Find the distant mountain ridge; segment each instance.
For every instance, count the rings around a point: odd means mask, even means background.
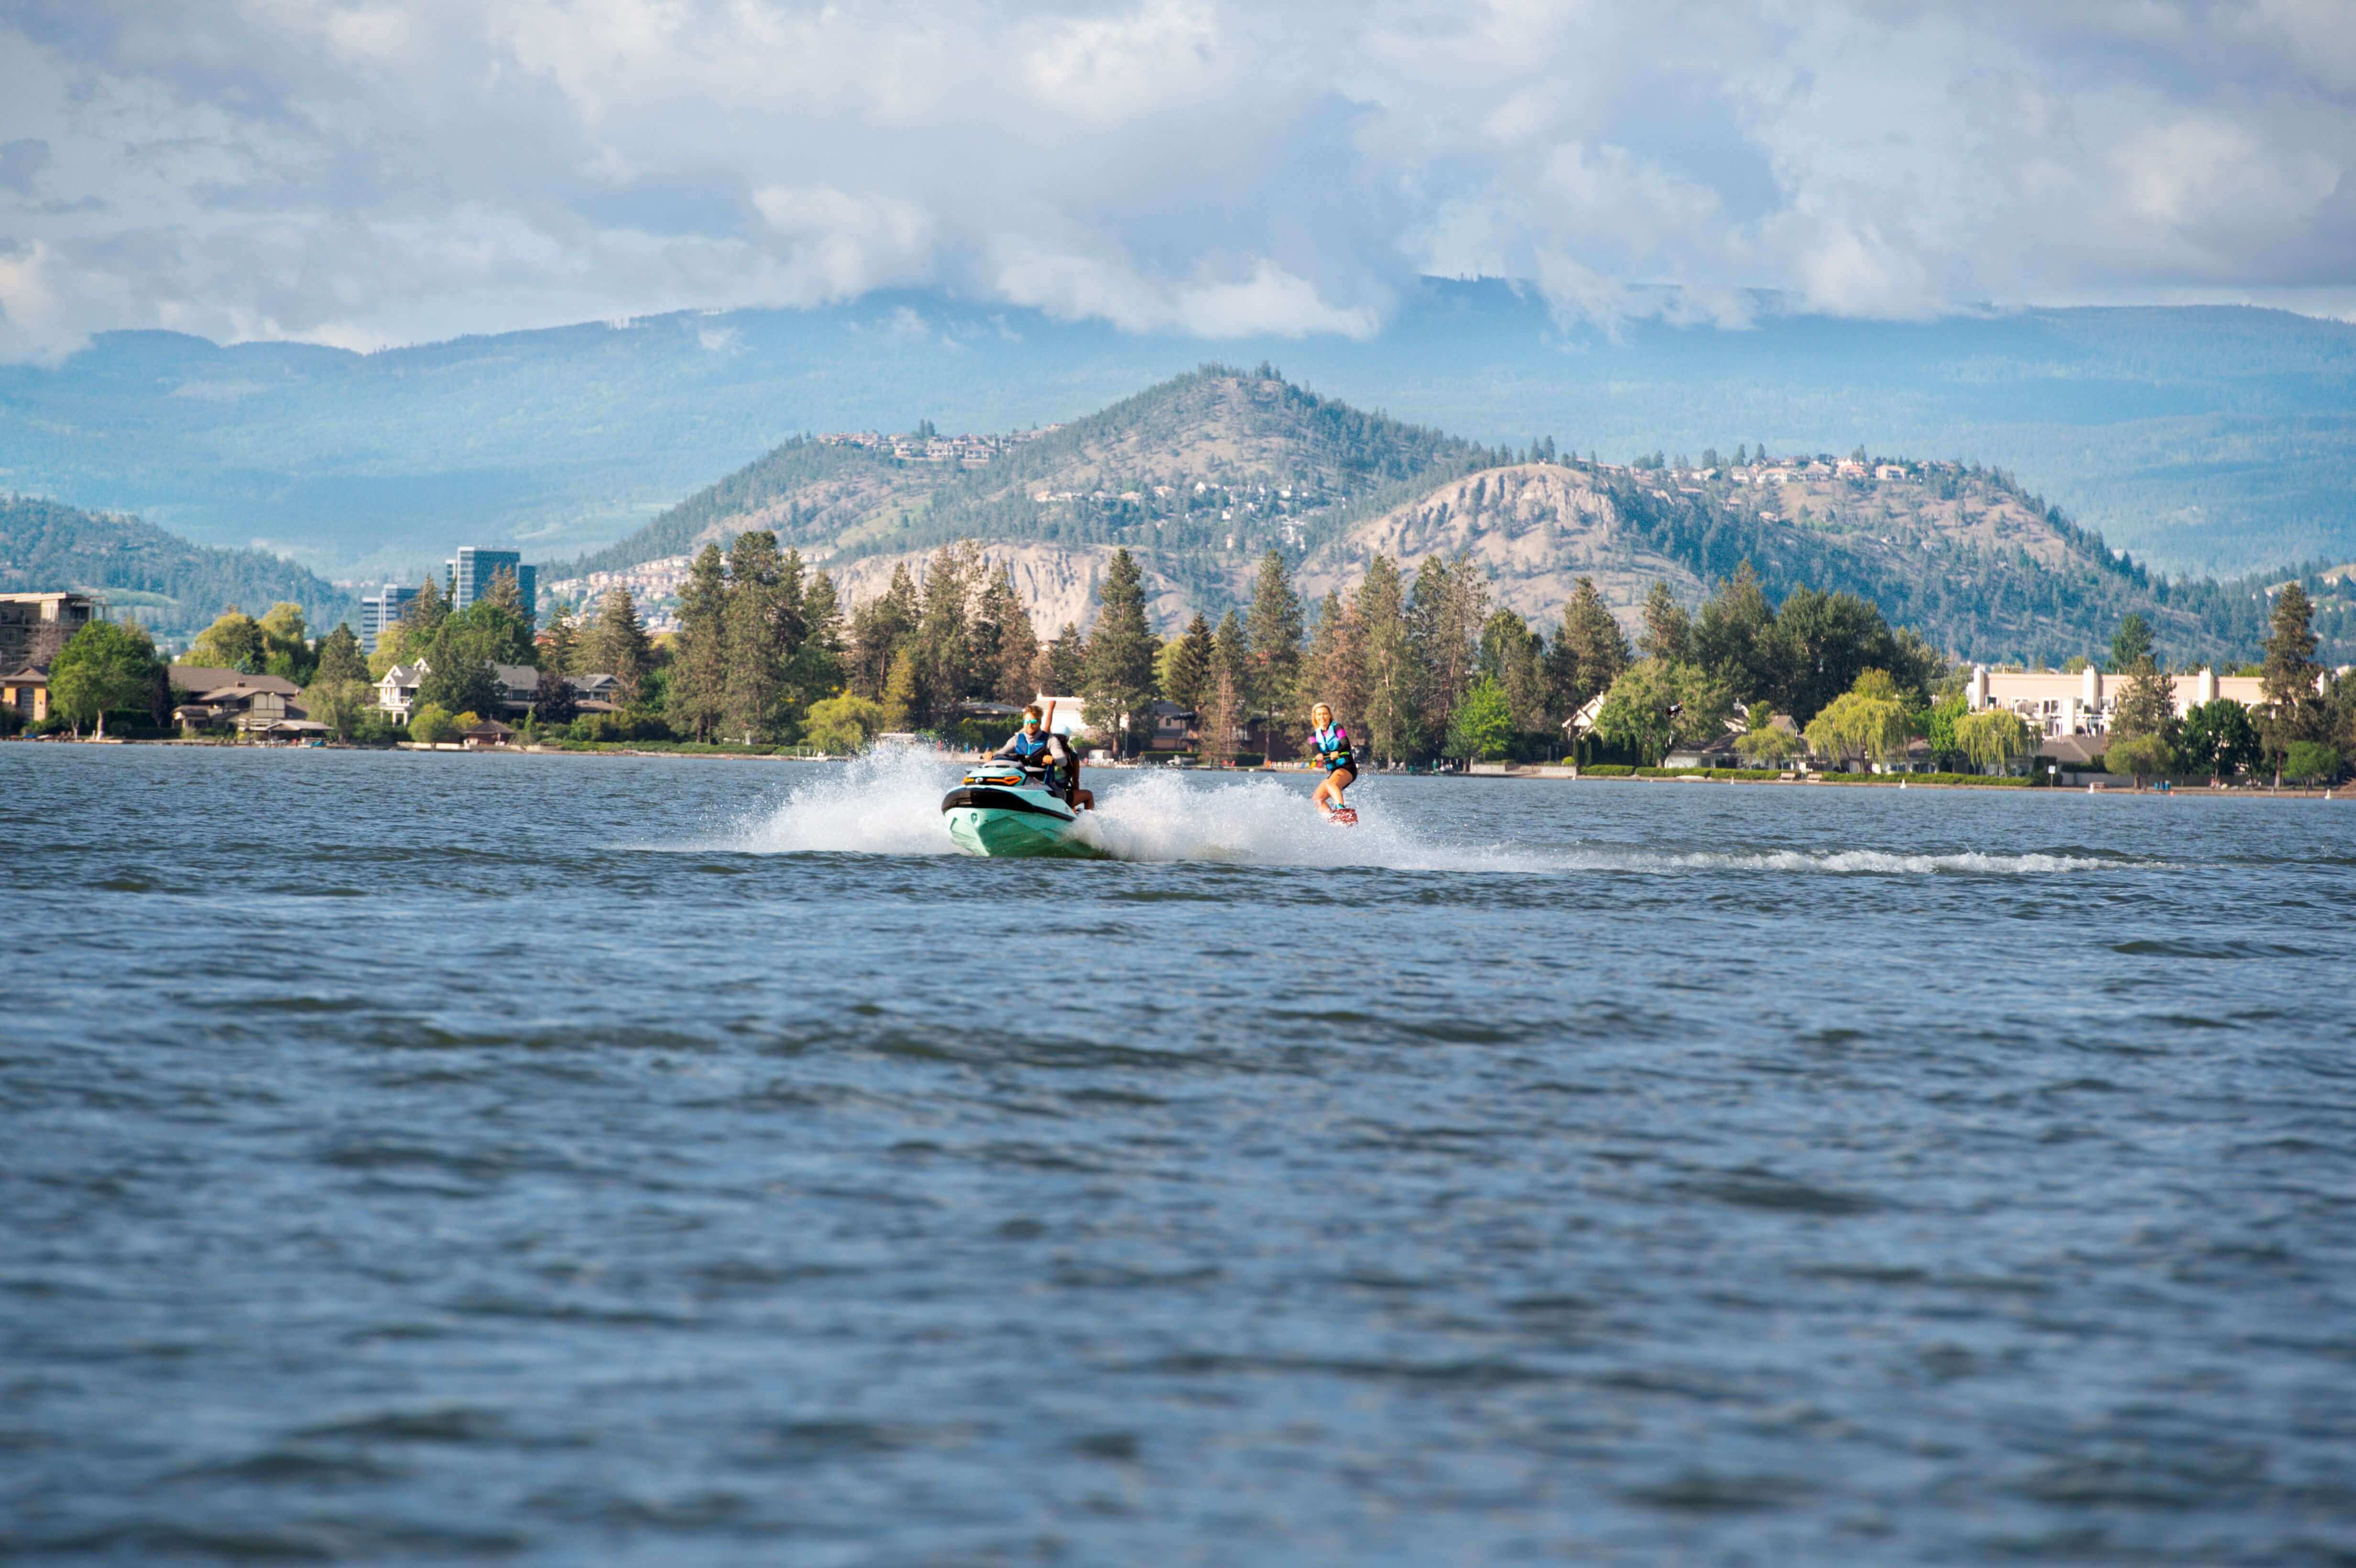
[[[2126,613],[2145,614],[2167,656],[2236,663],[2254,656],[2266,624],[2265,584],[2170,581],[2147,572],[2000,472],[1946,463],[1796,461],[1679,469],[1589,464],[1546,449],[1507,453],[1358,411],[1290,385],[1272,370],[1206,366],[1020,446],[979,470],[950,470],[797,442],[709,487],[633,537],[573,569],[615,571],[732,539],[742,528],[768,527],[832,573],[852,601],[879,592],[897,564],[916,570],[941,542],[969,536],[991,546],[1044,626],[1087,621],[1092,586],[1113,548],[1130,548],[1145,568],[1151,613],[1165,633],[1199,609],[1214,617],[1244,599],[1256,559],[1269,547],[1287,554],[1309,593],[1352,586],[1377,551],[1412,566],[1433,555],[1481,561],[1499,602],[1548,624],[1585,574],[1633,628],[1646,588],[1663,580],[1691,605],[1748,560],[1776,598],[1800,587],[1854,592],[1965,657],[2054,662],[2101,650]],[[2356,654],[2356,621],[2329,597],[2318,629],[2344,657]]]
[[[302,603],[312,627],[324,632],[354,613],[353,594],[286,560],[259,551],[225,549],[193,544],[136,517],[94,514],[28,496],[0,496],[0,592],[80,591],[104,594],[114,610],[133,612],[148,629],[172,639],[193,635],[233,603],[257,617],[280,601]]]
[[[1762,441],[1777,451],[1873,449],[2006,466],[2115,542],[2168,569],[2241,572],[2288,560],[2356,555],[2356,327],[2271,311],[2220,308],[2041,310],[1908,324],[1844,321],[1784,314],[1770,301],[1744,331],[1630,320],[1606,332],[1558,320],[1536,293],[1505,283],[1426,280],[1373,338],[1248,339],[1208,345],[924,292],[883,293],[822,310],[698,313],[456,340],[368,355],[266,342],[225,347],[169,333],[106,334],[58,367],[0,366],[0,485],[93,509],[131,511],[209,544],[265,547],[331,575],[414,578],[459,544],[520,545],[535,561],[572,557],[610,542],[799,432],[916,426],[998,432],[1075,420],[1215,354],[1245,364],[1269,357],[1323,394],[1497,444],[1547,436],[1608,459]]]

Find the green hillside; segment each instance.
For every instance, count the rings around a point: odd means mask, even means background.
[[[1518,453],[1486,447],[1308,392],[1265,366],[1251,372],[1214,365],[1157,385],[1078,421],[1017,439],[978,467],[895,458],[884,452],[798,439],[691,497],[630,538],[542,581],[672,559],[751,527],[769,528],[861,590],[881,559],[913,558],[959,537],[1065,552],[1039,580],[1087,582],[1107,546],[1130,548],[1182,603],[1217,615],[1244,591],[1249,562],[1271,547],[1299,562],[1311,583],[1348,583],[1376,552],[1411,561],[1433,553],[1479,558],[1505,602],[1544,622],[1589,574],[1628,615],[1657,577],[1694,603],[1746,559],[1777,595],[1801,586],[1855,592],[1949,650],[1979,660],[2058,660],[2101,650],[2125,613],[2144,613],[2168,657],[2236,664],[2254,657],[2265,634],[2267,581],[2170,580],[2147,571],[2002,471],[1971,464],[1874,459],[1862,473],[1811,453],[1738,466],[1709,452],[1697,464],[1657,456],[1635,466],[1589,464],[1539,443]],[[2342,588],[2316,580],[2326,657],[2356,658],[2356,629]]]
[[[354,596],[300,567],[258,550],[220,549],[193,544],[133,517],[90,513],[52,502],[23,496],[0,496],[0,592],[41,592],[66,589],[103,594],[114,609],[134,611],[144,624],[166,638],[187,637],[200,630],[232,603],[257,615],[280,601],[300,603],[311,625],[326,630],[355,611]]]

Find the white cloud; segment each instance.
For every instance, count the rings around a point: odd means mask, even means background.
[[[1662,0],[1644,8],[1507,0],[1244,6],[1239,0],[1078,0],[1019,15],[983,0],[873,0],[859,6],[711,0],[25,0],[0,19],[0,357],[54,356],[103,327],[138,325],[367,345],[686,307],[818,304],[886,286],[932,283],[1144,332],[1365,334],[1414,270],[1529,278],[1562,313],[1605,320],[1643,309],[1739,324],[1749,288],[1783,288],[1816,310],[1901,317],[1990,303],[2187,296],[2345,299],[2356,286],[2356,37],[2343,0],[1930,3]]]

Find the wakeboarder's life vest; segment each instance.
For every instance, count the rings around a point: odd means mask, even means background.
[[[1323,765],[1331,772],[1345,770],[1356,772],[1346,729],[1337,725],[1317,728],[1312,734],[1312,743]]]

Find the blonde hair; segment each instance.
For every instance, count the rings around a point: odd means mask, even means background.
[[[1038,703],[1026,704],[1022,711],[1024,718],[1041,718],[1044,721],[1044,713]]]
[[[1319,701],[1312,705],[1310,716],[1313,722],[1318,712],[1323,710],[1330,718],[1334,717],[1334,710],[1329,703]]]

